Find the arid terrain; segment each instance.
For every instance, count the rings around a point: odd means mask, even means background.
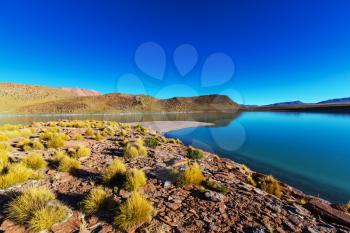
[[[167,99],[159,99],[145,95],[134,95],[115,93],[103,95],[95,91],[78,88],[55,88],[42,86],[11,83],[0,83],[0,113],[21,114],[69,114],[84,113],[88,114],[95,113],[109,113],[132,112],[216,112],[225,111],[234,112],[239,109],[239,105],[228,97],[223,95],[212,95],[188,97],[179,97]]]
[[[166,138],[139,125],[131,125],[112,122],[86,121],[36,123],[26,127],[22,126],[5,125],[0,127],[0,232],[34,232],[46,229],[53,232],[223,232],[350,232],[350,223],[349,206],[335,205],[314,197],[309,196],[268,176],[256,173],[245,166],[203,151],[183,145],[179,140]]]

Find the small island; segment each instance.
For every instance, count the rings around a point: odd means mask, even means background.
[[[350,228],[350,216],[346,212],[350,210],[350,206],[334,205],[324,200],[306,195],[300,191],[280,182],[273,177],[253,172],[246,166],[193,147],[187,147],[178,139],[166,138],[160,134],[139,124],[125,124],[109,121],[62,121],[42,123],[37,122],[27,126],[17,125],[0,125],[0,230],[4,232],[39,232],[45,230],[52,232],[287,232],[348,232]]]

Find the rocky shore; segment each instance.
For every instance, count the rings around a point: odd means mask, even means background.
[[[8,217],[8,204],[20,194],[31,187],[44,187],[56,194],[57,200],[65,205],[71,210],[71,214],[64,220],[50,227],[49,232],[61,233],[76,232],[132,232],[116,225],[114,220],[119,208],[133,193],[123,185],[109,186],[104,183],[102,174],[115,159],[122,161],[128,169],[136,168],[144,170],[148,182],[138,191],[153,205],[155,212],[150,220],[137,226],[136,232],[176,232],[180,233],[191,232],[253,232],[257,233],[270,232],[350,232],[350,215],[344,210],[345,206],[337,206],[320,199],[305,195],[300,191],[277,181],[278,191],[262,188],[261,183],[267,176],[251,171],[245,166],[206,152],[189,154],[190,149],[177,140],[167,139],[161,135],[137,125],[90,121],[84,122],[68,122],[33,123],[30,127],[32,133],[24,136],[9,138],[7,142],[11,145],[10,160],[14,163],[20,162],[33,151],[42,156],[49,165],[43,169],[44,176],[40,179],[27,181],[0,190],[0,232],[30,232],[25,224],[21,224]],[[81,205],[92,189],[97,186],[103,188],[111,197],[116,206],[115,210],[105,209],[93,214],[86,214]],[[68,172],[60,171],[52,159],[58,151],[70,152],[78,146],[83,146],[92,152],[87,156],[79,157],[80,167]],[[205,179],[198,184],[179,185],[174,172],[181,173],[194,163],[198,163]],[[138,157],[124,156],[127,144],[137,139],[147,140],[151,138],[156,139],[157,143],[145,144],[146,155]],[[67,136],[63,145],[52,149],[43,136],[52,128]],[[45,147],[36,149],[17,146],[24,138],[40,141]],[[92,134],[87,134],[87,128],[92,129]],[[83,137],[79,140],[75,138],[77,134]]]

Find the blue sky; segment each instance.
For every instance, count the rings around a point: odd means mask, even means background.
[[[57,86],[90,88],[106,93],[121,91],[116,85],[122,75],[131,74],[136,76],[123,84],[127,92],[135,93],[142,90],[137,83],[142,83],[145,93],[161,97],[196,94],[227,93],[239,102],[247,104],[266,104],[274,102],[297,100],[312,102],[333,98],[350,96],[350,13],[350,2],[346,0],[285,0],[247,0],[243,1],[225,0],[214,1],[176,0],[163,1],[159,0],[89,1],[5,0],[0,0],[0,81]],[[235,68],[233,79],[223,85],[206,87],[200,84],[202,67],[208,56],[216,52],[225,53],[233,59]],[[154,42],[163,47],[166,57],[166,68],[163,80],[156,80],[142,72],[135,63],[134,58],[135,51],[143,42]],[[173,62],[173,52],[180,44],[192,44],[198,52],[198,62],[185,77],[181,76]]]

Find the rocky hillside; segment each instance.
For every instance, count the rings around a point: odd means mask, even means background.
[[[92,96],[101,95],[101,93],[93,90],[83,89],[85,88],[62,88],[62,90],[63,90],[74,95],[75,96]]]
[[[0,113],[17,113],[17,109],[25,106],[60,100],[72,98],[79,96],[96,95],[98,92],[82,89],[71,89],[57,88],[35,85],[29,85],[13,83],[0,83]]]
[[[138,125],[132,126],[114,122],[80,121],[70,122],[35,123],[28,128],[13,126],[0,126],[0,134],[3,140],[0,144],[0,232],[38,232],[46,229],[52,232],[135,232],[235,232],[350,232],[350,206],[334,206],[323,200],[309,196],[276,180],[272,177],[256,173],[245,166],[203,151],[183,145],[179,140],[165,138]]]
[[[168,99],[157,99],[150,96],[140,95],[114,94],[109,94],[105,95],[73,98],[56,101],[51,101],[43,103],[26,106],[17,109],[17,112],[22,113],[102,113],[125,112],[184,112],[207,111],[234,111],[238,109],[239,105],[232,101],[229,97],[220,95],[213,95],[194,97],[180,97]]]

